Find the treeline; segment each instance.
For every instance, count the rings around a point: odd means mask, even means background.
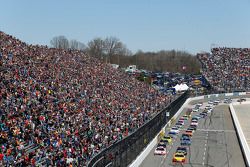
[[[134,54],[116,37],[108,37],[104,39],[100,38],[96,38],[88,42],[87,46],[81,42],[74,40],[69,40],[64,36],[58,36],[53,38],[50,42],[52,47],[64,49],[74,49],[81,50],[85,52],[89,55],[98,58],[107,63],[115,64],[119,64],[121,68],[125,68],[129,65],[137,65],[138,69],[143,69],[151,71],[164,72],[166,71],[171,72],[175,72],[188,73],[199,74],[200,64],[196,57],[184,51],[174,51],[176,50],[167,51],[163,50],[158,52],[147,52],[139,51]]]

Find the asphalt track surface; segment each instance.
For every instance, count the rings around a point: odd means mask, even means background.
[[[154,155],[154,151],[155,147],[144,160],[140,167],[169,167],[173,166],[194,167],[206,166],[207,167],[246,167],[236,133],[232,120],[228,105],[222,104],[222,103],[214,107],[214,111],[208,114],[207,118],[201,118],[199,121],[198,128],[194,133],[192,139],[192,144],[188,148],[188,153],[186,157],[186,162],[183,164],[173,164],[172,161],[173,156],[178,146],[180,146],[180,140],[181,132],[177,135],[171,144],[167,146],[167,155],[165,156]],[[185,124],[182,129],[186,130],[190,123],[189,119]],[[188,108],[192,107],[191,103],[184,110],[182,116]],[[201,108],[205,107],[207,103],[204,103]],[[167,133],[170,128],[166,129],[166,135]],[[194,115],[198,113],[191,113]],[[175,123],[171,124],[174,125]]]

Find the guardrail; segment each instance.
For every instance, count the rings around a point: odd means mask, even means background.
[[[243,154],[245,161],[245,162],[247,165],[249,167],[250,163],[250,151],[249,146],[247,142],[242,129],[239,122],[238,118],[234,109],[233,104],[230,104],[229,108],[230,108],[231,113],[235,127],[239,141]],[[237,105],[237,103],[234,103],[234,105]],[[248,103],[243,103],[246,104]]]

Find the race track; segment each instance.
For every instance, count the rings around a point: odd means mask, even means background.
[[[173,156],[178,146],[180,146],[180,137],[182,132],[178,135],[175,138],[171,145],[167,146],[167,156],[154,156],[154,149],[152,150],[140,166],[141,167],[169,167],[173,166],[196,167],[202,166],[213,167],[246,167],[243,157],[232,120],[228,105],[222,103],[219,105],[214,107],[214,111],[212,112],[206,117],[199,120],[198,128],[194,133],[191,146],[189,146],[188,152],[185,164],[173,164],[172,161]],[[187,129],[191,121],[189,120],[182,129]],[[187,106],[192,108],[192,105]],[[184,108],[184,113],[187,108]],[[202,107],[204,108],[205,102]],[[197,114],[196,112],[191,115]],[[167,133],[170,128],[165,132]]]

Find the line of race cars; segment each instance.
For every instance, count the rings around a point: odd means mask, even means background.
[[[192,110],[191,108],[186,111],[185,115],[181,116],[170,130],[167,135],[164,135],[160,140],[154,152],[154,155],[166,155],[167,153],[167,145],[169,145],[173,142],[173,138],[175,138],[181,134],[180,137],[180,146],[178,146],[176,150],[172,159],[173,164],[179,163],[183,164],[187,161],[188,147],[191,145],[192,141],[192,137],[195,132],[197,129],[198,124],[199,120],[206,117],[209,113],[213,112],[213,107],[218,104],[222,101],[216,100],[214,101],[209,101],[207,105],[202,110],[201,108],[203,105],[203,103],[197,103],[193,106]],[[184,129],[184,125],[187,123],[190,123],[188,127],[189,128]]]

